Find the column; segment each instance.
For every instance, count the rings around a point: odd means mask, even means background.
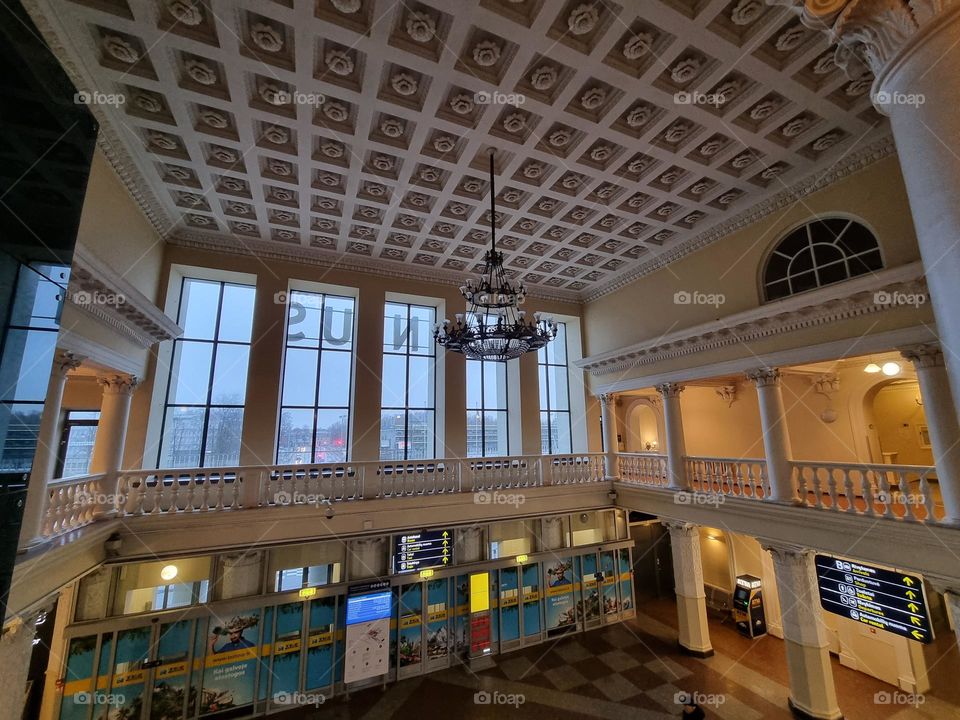
[[[605,456],[604,460],[605,474],[607,478],[615,478],[619,476],[618,460],[617,427],[615,413],[616,396],[612,393],[602,393],[598,395],[601,406],[601,416],[603,428],[603,436]]]
[[[102,512],[111,513],[115,510],[119,493],[117,472],[121,469],[132,394],[139,381],[136,377],[122,374],[98,377],[98,383],[103,387],[100,417],[90,467],[91,474],[107,473],[102,495],[106,498]]]
[[[483,546],[484,532],[482,528],[477,526],[455,529],[456,545],[458,556],[455,562],[478,562],[485,559],[484,548]]]
[[[680,399],[683,386],[677,383],[665,383],[655,387],[662,397],[665,434],[665,450],[667,457],[667,473],[670,487],[681,489],[689,489],[689,484],[684,465],[684,458],[686,453]]]
[[[348,580],[352,581],[379,577],[387,574],[388,556],[389,552],[384,537],[375,537],[373,538],[363,538],[346,542],[347,566]]]
[[[823,624],[815,575],[814,554],[812,550],[794,546],[766,543],[761,546],[772,555],[781,609],[781,621],[790,682],[789,704],[794,713],[802,718],[814,718],[826,720],[838,720],[843,717],[838,706],[827,641]]]
[[[38,432],[36,448],[28,485],[28,491],[22,521],[20,537],[20,552],[24,551],[43,542],[43,519],[47,509],[48,485],[55,473],[59,446],[60,422],[63,395],[68,372],[77,368],[83,359],[69,352],[59,350],[54,359]]]
[[[37,613],[21,618],[16,618],[4,629],[0,638],[0,708],[4,708],[2,717],[19,718],[23,710],[24,696],[36,629]]]
[[[950,393],[950,386],[943,354],[938,344],[930,343],[901,349],[903,357],[911,361],[917,373],[937,474],[945,514],[942,521],[956,524],[960,523],[960,425]]]
[[[221,573],[219,599],[225,600],[259,594],[261,590],[262,575],[261,570],[262,553],[258,551],[233,553],[224,556],[221,566]],[[272,578],[268,578],[268,583],[272,583]],[[272,587],[266,591],[272,591]]]
[[[562,549],[565,544],[565,540],[564,525],[566,521],[566,516],[559,517],[545,517],[541,519],[542,526],[541,532],[539,552],[554,551]]]
[[[707,619],[700,544],[699,526],[688,523],[668,521],[664,523],[670,532],[675,581],[675,588],[678,612],[679,646],[684,653],[700,657],[708,657],[714,654],[710,641]]]
[[[771,492],[771,500],[784,503],[799,503],[791,465],[792,451],[786,423],[785,410],[782,393],[780,370],[773,368],[761,368],[747,373],[747,377],[755,383],[757,389],[767,469]]]
[[[830,41],[838,43],[837,62],[854,72],[861,71],[860,63],[864,60],[875,77],[871,91],[876,109],[889,117],[911,209],[939,338],[945,348],[960,348],[960,285],[956,281],[960,274],[960,205],[955,201],[960,191],[960,155],[949,150],[960,129],[960,11],[960,4],[953,2],[916,2],[912,0],[778,0],[797,9],[805,25],[826,32]],[[955,407],[960,408],[960,354],[948,353],[945,358]]]

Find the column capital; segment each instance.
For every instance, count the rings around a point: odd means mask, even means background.
[[[800,546],[785,543],[768,541],[758,538],[761,548],[766,551],[769,551],[773,557],[774,561],[786,566],[804,566],[808,561],[810,556],[815,553],[812,549]]]
[[[754,382],[757,388],[773,386],[779,386],[781,382],[781,374],[780,370],[776,368],[763,367],[745,372],[745,376],[750,380]]]
[[[85,358],[67,350],[58,350],[55,355],[52,367],[52,372],[61,376],[65,376],[70,371],[77,369],[82,363]]]
[[[113,394],[130,395],[139,383],[139,379],[135,376],[117,373],[110,375],[98,376],[97,382],[103,388],[103,394]]]
[[[678,397],[685,387],[679,383],[661,383],[656,386],[656,390],[663,398],[674,398]]]
[[[600,393],[597,396],[599,400],[602,405],[616,405],[620,403],[620,397],[618,394],[610,392],[606,392]]]
[[[960,6],[955,0],[767,0],[769,4],[793,6],[804,26],[825,33],[831,42],[837,42],[836,63],[854,77],[863,75],[867,67],[882,82],[882,75],[892,62],[913,40]]]
[[[945,367],[944,357],[939,343],[935,342],[931,343],[920,344],[904,347],[899,349],[903,358],[911,361],[916,368]]]
[[[696,524],[684,521],[674,520],[661,520],[661,523],[670,531],[671,535],[676,535],[686,537],[699,537],[699,532],[700,526]]]

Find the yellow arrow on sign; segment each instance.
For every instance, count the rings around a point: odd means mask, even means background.
[[[912,616],[911,617],[911,622],[916,625],[920,626],[921,622],[919,618]]]
[[[913,612],[917,612],[919,608],[916,604],[912,602],[908,604],[908,608]]]
[[[917,630],[913,630],[911,633],[913,637],[918,640],[922,639],[924,637],[922,633],[918,632]]]
[[[447,531],[443,531],[442,536],[442,537],[446,538],[449,537],[449,533]]]
[[[905,593],[908,598],[912,600],[916,598],[916,593],[911,590],[909,590]]]
[[[906,585],[911,586],[915,584],[913,580],[908,576],[903,576],[903,581]]]

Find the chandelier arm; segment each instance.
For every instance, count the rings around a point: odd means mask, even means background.
[[[494,151],[491,149],[489,156],[490,195],[490,213],[492,250],[494,261],[496,258],[496,229],[495,206],[495,188],[494,165]]]

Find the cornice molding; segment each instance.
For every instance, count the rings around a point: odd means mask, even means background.
[[[131,283],[82,245],[77,245],[74,251],[72,267],[67,296],[67,301],[70,305],[102,322],[143,348],[149,348],[157,343],[180,336],[183,331],[176,323],[160,310]]]
[[[415,266],[363,256],[348,255],[323,251],[298,245],[284,245],[253,238],[236,239],[229,237],[192,232],[180,232],[169,237],[167,242],[176,246],[208,251],[223,252],[281,261],[313,265],[319,267],[371,274],[420,282],[427,281],[460,287],[467,275],[445,271],[431,267],[425,267],[418,273]],[[528,296],[548,300],[580,304],[580,298],[577,292],[558,290],[554,291],[528,287]]]
[[[636,367],[804,329],[885,311],[897,306],[875,302],[876,292],[926,294],[926,283],[921,262],[914,263],[886,270],[815,291],[757,307],[714,321],[674,332],[657,338],[579,360],[574,364],[595,376],[625,371]]]
[[[608,283],[582,294],[582,302],[587,303],[626,287],[642,277],[657,271],[672,263],[760,220],[766,216],[857,172],[896,152],[892,137],[888,134],[856,152],[852,152],[836,161],[828,170],[814,172],[776,194],[764,199],[740,213],[714,226],[694,237],[642,263]]]

